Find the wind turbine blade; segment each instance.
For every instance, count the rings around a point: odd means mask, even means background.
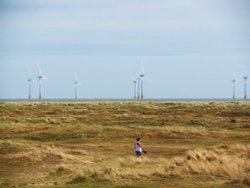
[[[78,82],[78,76],[76,72],[75,75],[75,81]]]
[[[31,77],[31,72],[32,71],[28,70],[28,79],[31,79],[32,75]]]
[[[141,64],[142,74],[146,73],[145,72],[143,61],[141,59]]]
[[[130,75],[130,76],[132,80],[136,80],[136,78],[132,75]]]
[[[237,76],[236,73],[233,73],[233,79],[236,80],[237,80]]]
[[[39,76],[42,76],[42,70],[39,64],[38,66]]]
[[[233,73],[233,79],[236,85],[239,86],[240,85],[238,81],[237,82],[238,79],[236,73]]]
[[[42,79],[45,80],[49,80],[47,78],[43,76]]]
[[[146,75],[145,76],[146,80],[150,82],[151,82],[150,78]]]

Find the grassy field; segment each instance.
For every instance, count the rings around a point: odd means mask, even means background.
[[[250,102],[150,102],[86,102],[82,103],[22,102],[1,102],[0,107],[0,187],[77,187],[117,187],[185,187],[189,188],[200,187],[208,188],[217,187],[223,188],[250,187]],[[133,145],[137,137],[141,137],[143,145],[149,153],[140,158],[134,156]]]

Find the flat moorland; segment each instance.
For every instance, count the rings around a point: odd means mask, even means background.
[[[224,188],[237,187],[250,187],[250,102],[244,102],[78,102],[48,102],[0,102],[0,187],[118,187],[186,187],[190,188],[199,187],[209,188],[216,187]],[[149,153],[139,158],[134,155],[133,145],[137,137],[141,137],[143,145]]]

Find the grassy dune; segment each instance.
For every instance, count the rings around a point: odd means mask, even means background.
[[[133,103],[127,102],[121,103],[117,102],[61,103],[43,102],[39,103],[21,103],[1,102],[0,110],[0,187],[144,187],[219,187],[223,188],[238,187],[250,187],[250,102],[189,102],[185,103],[177,102],[151,102]],[[134,157],[133,144],[137,136],[142,137],[142,142],[149,153],[141,158]]]

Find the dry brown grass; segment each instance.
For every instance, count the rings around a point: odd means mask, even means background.
[[[250,169],[250,145],[244,145],[240,144],[232,145],[223,145],[208,149],[200,148],[187,150],[183,155],[176,157],[169,158],[145,156],[141,158],[138,158],[134,156],[113,156],[103,155],[102,152],[88,152],[81,149],[77,149],[57,148],[54,146],[35,145],[31,147],[31,145],[26,143],[18,144],[11,142],[1,142],[1,146],[5,145],[6,146],[19,148],[18,152],[5,154],[2,160],[20,164],[31,163],[36,164],[37,167],[40,164],[47,164],[46,167],[49,172],[53,174],[61,176],[63,177],[62,184],[81,180],[75,177],[83,177],[84,181],[104,182],[115,183],[132,183],[136,181],[142,182],[146,181],[166,181],[171,177],[175,177],[183,179],[195,176],[220,177],[228,180],[229,181],[238,181],[243,182],[248,180]],[[20,149],[24,147],[30,152],[25,152]],[[54,182],[50,182],[51,186]],[[48,182],[48,180],[42,180]]]
[[[248,124],[249,124],[250,107],[249,103],[73,103],[0,103],[0,187],[10,187],[14,186],[29,187],[50,187],[58,186],[64,187],[95,186],[114,187],[118,185],[127,185],[143,187],[231,187],[249,187],[250,167],[250,152]],[[138,158],[133,155],[133,143],[136,136],[141,136],[144,144],[148,151],[148,155]],[[231,121],[232,117],[235,121]]]

